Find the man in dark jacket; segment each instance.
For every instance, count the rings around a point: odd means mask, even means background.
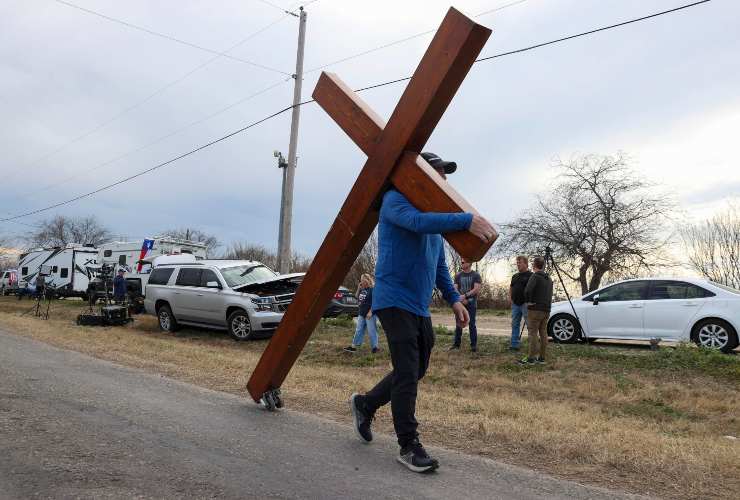
[[[551,308],[553,288],[552,280],[544,271],[545,262],[543,257],[538,256],[533,259],[533,274],[529,279],[525,288],[525,298],[527,306],[527,321],[529,344],[528,356],[518,363],[522,364],[545,363],[545,357],[548,340],[547,333],[547,325]]]
[[[434,286],[438,288],[455,313],[458,324],[465,328],[469,320],[468,313],[453,285],[446,261],[441,233],[469,230],[483,241],[490,241],[495,233],[491,224],[480,216],[469,213],[424,213],[419,211],[398,191],[391,189],[383,195],[378,226],[378,254],[372,308],[379,318],[387,337],[393,370],[365,395],[353,394],[350,400],[355,432],[363,443],[372,442],[371,424],[377,409],[390,402],[395,430],[401,450],[398,461],[414,472],[427,472],[439,467],[438,461],[429,456],[419,441],[415,411],[418,382],[424,375],[428,367],[435,339],[429,311],[429,306]],[[456,164],[429,153],[422,153],[422,157],[443,177],[456,170]]]
[[[127,292],[127,283],[124,276],[125,272],[123,269],[119,269],[117,275],[113,281],[113,290],[114,300],[117,302],[124,302],[126,298]]]
[[[522,319],[526,322],[527,314],[524,292],[529,279],[533,273],[529,269],[528,257],[521,255],[516,257],[516,264],[518,272],[512,276],[510,288],[511,312],[512,317],[511,328],[510,350],[515,351],[519,350]]]

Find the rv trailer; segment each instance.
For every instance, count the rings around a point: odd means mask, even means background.
[[[95,265],[98,252],[95,247],[76,244],[70,244],[64,247],[45,248],[35,249],[21,255],[18,267],[20,271],[19,282],[19,288],[23,289],[30,283],[34,283],[37,278],[42,267],[46,269],[45,283],[47,287],[53,287],[56,291],[56,295],[60,297],[86,297],[89,280],[89,273],[87,268]]]
[[[181,256],[187,260],[201,260],[206,258],[207,246],[203,243],[166,237],[146,238],[142,241],[112,242],[101,245],[98,249],[98,255],[97,262],[99,267],[105,265],[114,267],[115,271],[124,270],[128,288],[129,295],[133,301],[144,297],[148,279],[154,265],[165,256]]]

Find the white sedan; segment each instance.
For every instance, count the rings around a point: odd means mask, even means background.
[[[701,346],[728,352],[738,346],[738,332],[740,328],[740,291],[726,286],[702,279],[647,278],[621,281],[572,300],[573,307],[566,301],[553,304],[547,330],[554,341],[568,343],[580,340],[604,339],[692,341]],[[577,320],[574,315],[573,308],[577,314]]]

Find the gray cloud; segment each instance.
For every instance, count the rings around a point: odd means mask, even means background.
[[[714,2],[677,14],[475,66],[429,142],[428,149],[458,161],[462,169],[450,180],[472,203],[493,220],[503,221],[528,205],[534,193],[544,188],[551,158],[578,151],[610,153],[620,148],[638,157],[645,138],[664,132],[668,123],[689,118],[700,120],[734,96],[740,80],[736,58],[740,45],[733,20],[740,14],[739,3]],[[0,92],[2,109],[0,174],[13,185],[0,202],[0,211],[15,213],[55,202],[140,171],[288,105],[292,95],[291,82],[115,163],[27,199],[21,193],[56,182],[146,144],[280,80],[280,76],[222,58],[94,134],[16,175],[20,166],[45,155],[208,60],[212,55],[133,31],[47,0],[6,4],[0,18]],[[193,225],[215,232],[225,241],[243,239],[275,246],[281,178],[271,153],[275,148],[287,153],[289,118],[287,113],[245,133],[114,190],[68,206],[57,212],[75,215],[95,213],[119,234],[141,236],[172,226]],[[317,105],[303,107],[295,198],[294,247],[307,254],[314,253],[366,158]],[[322,0],[309,7],[306,65],[307,69],[436,26],[444,13],[448,2],[376,2],[370,9],[365,2]],[[81,5],[221,51],[281,15],[260,2],[126,2],[79,0]],[[676,6],[676,1],[585,2],[532,0],[479,20],[495,29],[484,56]],[[430,39],[428,35],[330,68],[354,88],[411,74]],[[290,71],[294,67],[296,27],[292,17],[235,50],[233,55]],[[404,87],[404,83],[364,93],[363,98],[387,119]],[[461,1],[458,6],[474,14],[501,2]],[[306,75],[303,97],[308,98],[319,73]],[[700,194],[683,197],[687,204],[703,200]],[[10,233],[18,228],[5,224],[0,230]],[[740,174],[726,185],[739,186]]]

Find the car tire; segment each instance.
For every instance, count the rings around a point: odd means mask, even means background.
[[[171,310],[170,306],[165,304],[161,306],[157,309],[157,313],[159,326],[162,331],[171,332],[176,332],[179,328],[179,326],[174,315]]]
[[[551,318],[548,324],[548,335],[552,337],[553,341],[557,343],[576,343],[581,337],[579,322],[572,316],[567,314],[559,314]]]
[[[230,314],[227,319],[228,332],[234,340],[239,341],[247,340],[252,338],[253,332],[251,328],[251,322],[246,311],[238,310]]]
[[[728,353],[738,346],[738,336],[736,331],[730,324],[723,320],[710,318],[700,321],[693,327],[691,338],[698,346],[719,350],[724,353]]]

